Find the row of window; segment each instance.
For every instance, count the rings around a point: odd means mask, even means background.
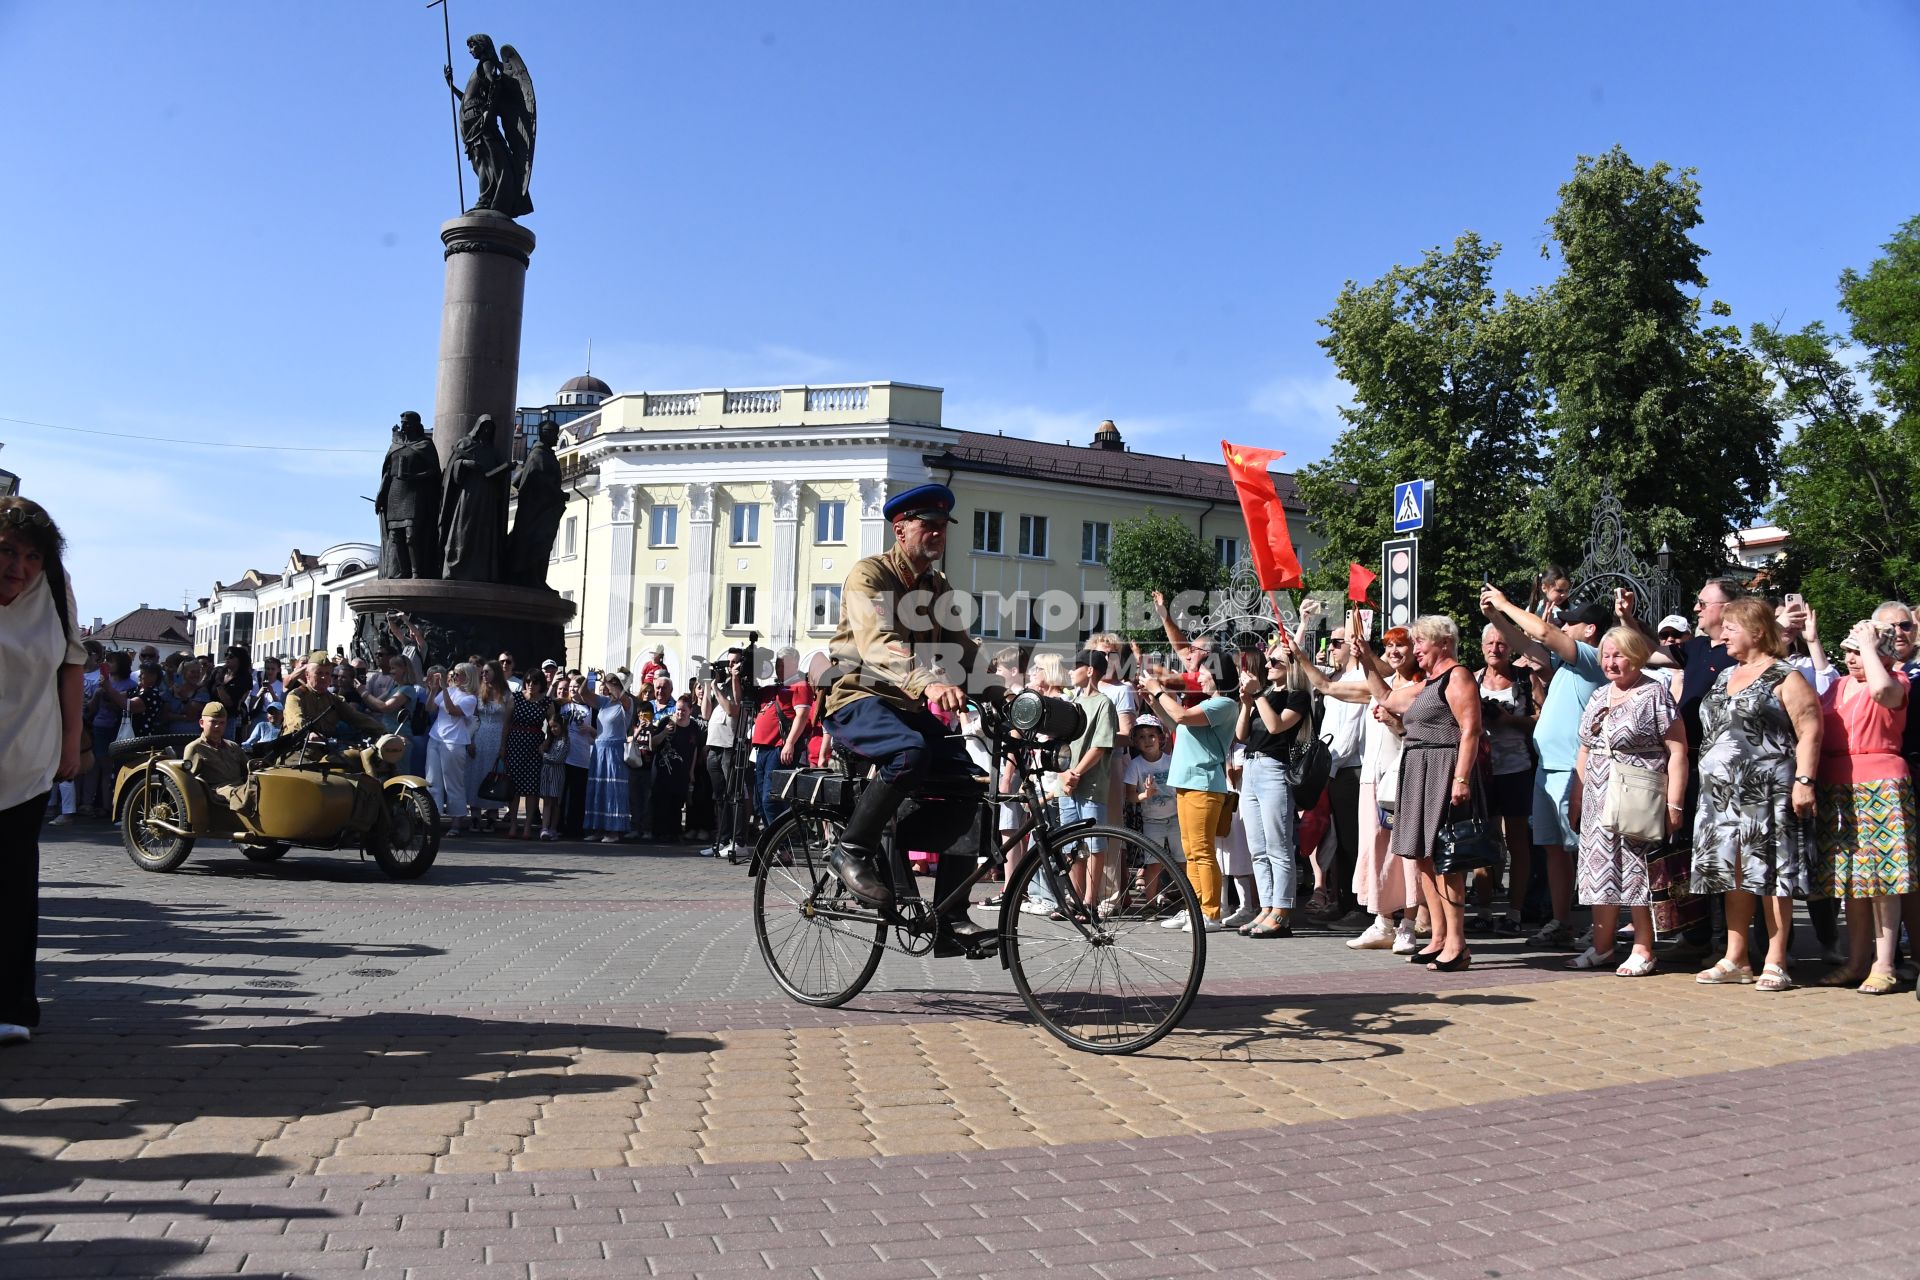
[[[1000,638],[1008,628],[1015,639],[1045,641],[1049,633],[1040,603],[1024,592],[1005,597],[995,593],[973,594],[973,616],[968,631],[978,638]],[[726,589],[725,627],[730,630],[743,630],[762,625],[758,613],[758,587],[753,584],[729,584]],[[642,625],[647,628],[674,627],[675,587],[669,584],[650,584],[645,588]],[[814,629],[837,627],[841,621],[842,589],[839,585],[816,585],[811,590],[809,625]],[[1109,629],[1106,603],[1086,603],[1082,605],[1076,628],[1082,638]]]
[[[1019,514],[1016,555],[1026,558],[1047,559],[1050,546],[1050,516]],[[972,549],[978,553],[1004,555],[1003,512],[980,510],[973,512]],[[816,546],[845,543],[845,501],[821,501],[815,508],[814,539]],[[729,532],[731,546],[757,546],[760,541],[760,502],[742,502],[732,506]],[[1080,561],[1086,564],[1106,564],[1111,542],[1111,524],[1104,521],[1082,521]],[[648,547],[669,548],[677,546],[677,507],[657,505],[648,511]],[[1216,536],[1215,547],[1220,564],[1230,569],[1240,558],[1240,539]],[[562,554],[574,554],[576,538],[575,521],[568,519],[564,533]]]
[[[727,586],[725,625],[727,629],[748,629],[760,625],[757,606],[758,586],[750,584],[731,584]],[[642,625],[646,628],[664,628],[675,626],[675,589],[672,584],[655,584],[647,585],[644,592]],[[838,585],[817,585],[812,588],[810,607],[810,627],[818,629],[835,627],[840,623],[842,588]]]
[[[846,501],[830,500],[816,504],[814,520],[814,543],[819,544],[839,544],[845,541]],[[760,543],[761,502],[740,502],[733,505],[730,518],[730,546],[754,546]],[[678,508],[670,506],[653,506],[648,512],[648,546],[652,548],[669,548],[677,546]]]

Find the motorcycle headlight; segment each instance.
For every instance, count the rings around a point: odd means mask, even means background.
[[[1027,737],[1051,740],[1072,740],[1085,731],[1085,715],[1077,704],[1062,699],[1046,697],[1032,690],[1026,690],[1015,696],[1008,708],[1008,723]]]
[[[399,735],[388,734],[381,737],[376,744],[376,750],[381,759],[390,766],[397,766],[407,755],[409,748],[407,740]]]

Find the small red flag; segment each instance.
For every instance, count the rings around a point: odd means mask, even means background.
[[[1265,591],[1301,588],[1305,582],[1289,535],[1284,508],[1266,468],[1273,461],[1285,456],[1282,451],[1234,446],[1222,440],[1223,455],[1250,535],[1249,546],[1261,588]]]
[[[1369,589],[1378,576],[1358,562],[1350,562],[1350,569],[1348,593],[1350,600],[1361,603],[1367,603]]]

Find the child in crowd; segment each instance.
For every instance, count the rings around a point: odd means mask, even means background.
[[[539,791],[541,806],[542,827],[539,838],[545,842],[559,839],[557,828],[561,800],[566,786],[566,764],[569,747],[568,724],[556,714],[547,720],[543,745],[540,752],[541,764]]]
[[[248,734],[242,745],[249,750],[269,742],[275,741],[282,735],[283,709],[280,703],[268,702],[265,707],[265,716]]]
[[[1178,860],[1184,856],[1178,835],[1175,792],[1167,782],[1172,758],[1165,752],[1166,736],[1161,722],[1153,715],[1142,715],[1136,720],[1132,736],[1132,754],[1124,775],[1124,786],[1129,801],[1140,806],[1142,823],[1141,833],[1148,842],[1165,848]],[[1158,891],[1160,870],[1158,864],[1148,863],[1142,891],[1150,902]]]

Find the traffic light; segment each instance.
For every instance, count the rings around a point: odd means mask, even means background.
[[[1418,573],[1419,547],[1418,538],[1385,540],[1382,544],[1384,628],[1409,626],[1418,613]]]

